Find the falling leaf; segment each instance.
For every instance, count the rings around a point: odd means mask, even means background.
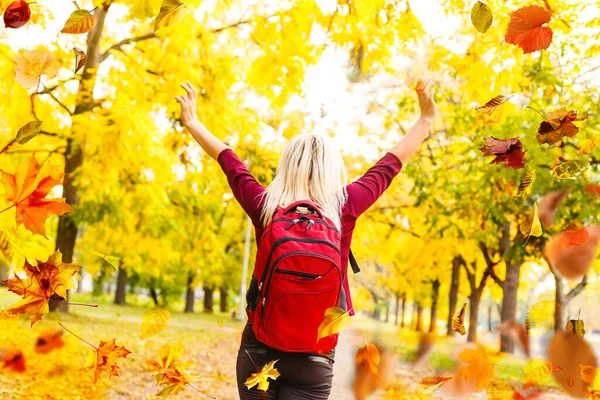
[[[17,227],[23,224],[25,228],[36,234],[46,237],[45,230],[45,221],[52,215],[60,215],[73,210],[69,205],[65,203],[65,198],[49,199],[45,198],[53,187],[59,185],[64,174],[64,166],[46,164],[41,170],[33,152],[28,161],[19,164],[14,175],[2,170],[0,170],[7,200],[15,206]]]
[[[518,138],[506,139],[497,139],[493,137],[489,137],[485,139],[487,145],[479,149],[484,153],[484,156],[497,156],[490,164],[494,164],[505,163],[506,168],[520,169],[525,167],[524,158],[524,153],[522,149],[522,144]]]
[[[565,137],[575,137],[579,132],[579,128],[572,123],[575,121],[581,121],[586,119],[587,115],[579,117],[577,111],[573,110],[567,111],[565,107],[558,110],[547,114],[546,119],[540,124],[536,138],[540,144],[549,144],[551,145],[560,142]]]
[[[14,348],[8,348],[0,351],[0,359],[3,363],[3,368],[7,368],[17,372],[24,372],[26,369],[25,358],[21,350]]]
[[[82,34],[90,32],[95,26],[97,21],[95,16],[88,11],[83,9],[78,9],[71,14],[61,31],[61,33],[74,34]]]
[[[574,179],[588,169],[589,163],[579,160],[565,162],[555,167],[552,172],[556,179]]]
[[[380,356],[378,348],[374,344],[370,343],[366,343],[366,345],[358,350],[356,354],[356,360],[357,364],[362,365],[371,375],[376,377],[378,373],[378,369],[380,360]]]
[[[548,261],[555,269],[559,271],[563,278],[570,279],[578,279],[587,274],[596,256],[598,245],[600,241],[600,225],[589,225],[586,229],[591,237],[583,246],[566,248],[563,243],[559,235],[553,236],[546,244],[544,248],[544,253]]]
[[[160,29],[174,24],[182,20],[185,16],[187,11],[184,6],[184,3],[182,3],[178,0],[163,0],[159,14],[155,19],[154,32],[158,31]]]
[[[98,252],[92,251],[91,253],[97,256],[101,264],[105,267],[115,269],[113,270],[118,271],[118,267],[117,266],[120,259],[118,257],[106,255]]]
[[[62,256],[59,249],[44,262],[37,260],[37,267],[32,265],[26,260],[24,268],[28,278],[23,280],[16,276],[11,279],[4,281],[9,291],[17,294],[23,298],[20,301],[13,305],[5,309],[5,311],[15,315],[26,313],[31,321],[31,325],[41,319],[43,315],[49,312],[48,303],[51,296],[55,294],[62,298],[66,298],[66,291],[75,286],[72,278],[74,274],[81,270],[81,265],[62,263]]]
[[[140,339],[145,339],[158,333],[165,329],[168,325],[170,320],[170,314],[168,310],[159,307],[155,307],[143,313],[140,336]]]
[[[551,17],[550,12],[536,5],[526,7],[522,8],[510,14],[510,20],[505,38],[505,42],[520,46],[526,54],[540,50],[546,49],[551,45],[553,33],[551,28],[542,26],[550,21]]]
[[[514,198],[527,198],[530,196],[533,184],[536,178],[536,170],[527,170],[521,182],[517,193]]]
[[[569,229],[562,232],[560,236],[562,243],[565,248],[578,247],[583,245],[589,241],[590,236],[585,226],[581,228]]]
[[[474,26],[479,32],[484,33],[491,27],[493,20],[493,15],[489,6],[479,1],[473,6],[471,13],[471,20]]]
[[[467,303],[464,303],[460,311],[454,314],[454,315],[451,320],[451,327],[453,331],[458,333],[465,336],[466,332],[464,324],[464,320],[466,308]]]
[[[458,355],[460,359],[469,365],[460,369],[457,376],[463,378],[468,381],[471,380],[475,380],[477,390],[481,390],[487,387],[491,380],[496,377],[496,372],[495,367],[487,353],[483,347],[478,344],[476,349],[465,349]]]
[[[119,358],[126,358],[131,352],[124,347],[116,345],[116,339],[107,342],[101,341],[95,352],[91,353],[85,365],[86,368],[94,371],[94,382],[95,384],[103,372],[107,372],[110,377],[115,376],[119,376],[118,372],[119,368],[117,362]]]
[[[525,327],[528,333],[531,334],[533,329],[540,329],[542,333],[546,333],[554,328],[554,320],[555,302],[551,300],[542,300],[542,301],[535,303],[527,312],[525,320]]]
[[[31,121],[19,129],[18,134],[17,132],[16,139],[17,143],[21,144],[21,145],[26,143],[40,133],[42,121]]]
[[[579,153],[579,155],[586,155],[594,151],[598,145],[598,140],[594,137],[590,137],[581,147]]]
[[[267,391],[269,387],[269,383],[268,379],[276,380],[280,375],[278,371],[274,368],[274,364],[279,360],[274,360],[264,365],[261,371],[256,373],[252,373],[250,377],[248,377],[244,384],[249,389],[250,389],[258,384],[257,390]]]
[[[448,381],[452,379],[452,377],[427,377],[422,379],[417,386],[416,390],[416,394],[421,395],[430,395],[437,390]]]
[[[487,386],[487,395],[488,400],[511,400],[515,398],[515,394],[519,392],[511,385],[506,382],[497,380],[492,380]]]
[[[540,237],[543,233],[541,224],[538,215],[538,210],[537,203],[534,203],[533,209],[531,213],[524,222],[520,224],[520,231],[525,237],[526,235],[528,240],[532,236],[536,237]]]
[[[543,94],[543,98],[552,98],[558,94],[560,94],[559,93],[555,86],[551,85],[547,87],[546,87]]]
[[[74,71],[75,75],[86,63],[87,59],[87,57],[84,51],[76,47],[72,47],[74,48],[72,49],[75,54],[75,67]]]
[[[587,365],[583,365],[579,364],[580,370],[580,377],[584,382],[589,384],[592,385],[596,375],[597,370],[596,367]]]
[[[22,0],[17,0],[8,5],[4,13],[4,22],[6,28],[12,28],[16,29],[21,27],[25,25],[30,19],[31,13],[30,7],[28,3]]]
[[[525,364],[524,369],[524,384],[523,388],[526,389],[535,386],[539,386],[544,385],[549,378],[553,370],[553,366],[551,362],[547,360],[537,359],[531,359]]]
[[[38,86],[41,80],[41,76],[44,75],[49,79],[56,77],[60,69],[60,64],[56,58],[50,53],[43,51],[37,51],[21,50],[17,55],[15,61],[16,63],[15,72],[16,70],[15,81],[26,88],[34,88]]]
[[[338,333],[346,327],[350,323],[350,319],[349,312],[337,307],[331,307],[326,310],[324,316],[324,320],[320,325],[318,329],[318,336],[317,341],[324,337]]]
[[[586,191],[591,194],[596,194],[594,195],[600,196],[600,185],[594,184],[589,184],[585,186]]]
[[[548,359],[554,365],[560,366],[563,370],[553,370],[552,374],[555,379],[568,394],[575,397],[581,397],[587,388],[587,384],[583,381],[579,379],[573,382],[569,382],[569,377],[580,376],[580,364],[594,367],[598,364],[592,348],[585,340],[570,332],[557,332],[550,341],[547,348],[548,354]]]
[[[573,333],[578,336],[578,337],[583,338],[585,334],[584,324],[583,320],[577,319],[578,320],[572,319],[574,320],[569,320],[566,325],[565,331]]]
[[[476,108],[477,110],[486,112],[490,115],[500,106],[507,102],[512,96],[511,94],[510,96],[498,95],[483,105]]]
[[[41,334],[38,338],[35,345],[35,351],[39,353],[46,354],[54,349],[61,348],[65,345],[62,339],[63,331],[61,330],[51,329]]]

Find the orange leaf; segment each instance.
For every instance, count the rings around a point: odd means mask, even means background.
[[[45,165],[41,169],[33,153],[27,162],[20,163],[14,175],[2,170],[2,183],[5,189],[7,199],[16,209],[16,219],[17,227],[22,224],[33,233],[46,237],[45,224],[46,219],[52,215],[60,215],[73,210],[69,205],[65,203],[65,199],[45,199],[51,189],[59,185],[64,174],[62,166]]]
[[[28,315],[32,325],[39,320],[49,311],[48,302],[51,296],[55,294],[62,298],[66,298],[66,291],[75,286],[72,276],[81,269],[81,265],[62,263],[62,256],[59,249],[44,262],[37,259],[37,267],[30,265],[26,259],[24,269],[28,277],[27,279],[21,279],[17,276],[4,282],[10,291],[23,297],[20,301],[4,310],[14,315],[18,315],[24,313]]]
[[[96,17],[86,10],[80,9],[72,13],[60,33],[79,34],[87,33],[92,30],[96,24]]]
[[[562,232],[560,236],[560,240],[565,248],[578,247],[583,245],[589,241],[590,236],[586,228],[584,227],[580,229],[568,229]]]
[[[461,335],[465,335],[466,331],[464,325],[464,319],[466,308],[466,304],[465,302],[460,311],[455,314],[452,318],[451,323],[451,327],[453,331],[458,333]]]
[[[578,117],[577,111],[573,110],[567,111],[565,107],[561,109],[548,113],[545,120],[539,126],[536,138],[541,145],[546,143],[551,145],[560,142],[565,137],[575,137],[579,132],[579,128],[572,123],[575,121],[579,121],[587,119],[587,115],[585,115]]]
[[[587,365],[583,365],[579,364],[580,370],[580,376],[583,381],[591,385],[593,384],[594,379],[596,375],[596,367]]]
[[[523,151],[522,144],[518,138],[506,139],[498,139],[493,137],[485,138],[486,144],[487,145],[479,149],[484,153],[484,156],[497,156],[490,164],[494,164],[505,163],[506,168],[520,169],[525,167],[524,158],[525,153]]]
[[[49,330],[41,334],[38,338],[35,345],[35,351],[39,353],[46,354],[55,349],[60,348],[64,346],[64,342],[62,340],[63,330],[56,330],[52,329],[54,330]]]
[[[72,47],[74,48],[72,49],[75,54],[75,73],[76,73],[86,64],[87,58],[87,57],[84,51],[76,47]]]
[[[477,110],[486,112],[490,115],[500,106],[509,100],[512,96],[513,95],[510,96],[498,95],[483,105],[476,108]]]
[[[116,363],[119,358],[126,358],[131,352],[122,346],[117,346],[115,342],[116,338],[106,342],[100,340],[100,344],[94,353],[91,353],[86,363],[85,367],[94,371],[94,383],[96,383],[102,372],[106,371],[109,375],[109,377],[115,376],[119,376],[118,372],[119,368]]]
[[[523,49],[524,53],[529,53],[548,48],[552,41],[553,32],[551,28],[541,26],[550,21],[551,14],[546,10],[536,5],[526,7],[522,8],[510,14],[510,20],[505,38],[506,43],[517,45]]]
[[[416,393],[419,394],[430,395],[438,389],[453,377],[426,377],[421,380],[418,385],[416,389]]]
[[[49,79],[56,77],[61,67],[60,62],[52,54],[45,51],[38,51],[20,50],[15,59],[16,64],[15,71],[15,81],[26,88],[34,88],[40,84],[41,76],[44,75]]]
[[[8,348],[0,351],[0,359],[3,363],[3,367],[11,369],[17,372],[23,372],[26,370],[25,359],[23,354],[21,350],[14,348]]]
[[[457,356],[470,365],[460,369],[457,376],[465,379],[466,380],[475,380],[477,390],[481,390],[487,387],[491,380],[496,377],[496,372],[495,367],[484,348],[478,344],[476,349],[465,349]]]
[[[600,185],[593,184],[589,184],[585,186],[586,191],[591,194],[595,194],[599,196],[600,196]]]
[[[361,365],[372,375],[376,377],[378,373],[378,370],[380,358],[379,350],[375,345],[371,343],[367,343],[366,345],[358,350],[356,356],[356,362]]]

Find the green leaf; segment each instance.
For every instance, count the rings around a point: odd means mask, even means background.
[[[555,167],[552,171],[555,179],[573,179],[582,173],[587,169],[589,165],[586,161],[575,160],[566,162]]]
[[[26,143],[40,133],[42,121],[31,121],[24,126],[20,128],[16,136],[16,142],[22,145]]]
[[[185,16],[187,11],[184,7],[184,3],[182,3],[178,0],[163,0],[159,14],[155,20],[154,33],[160,29],[176,23],[182,20]]]
[[[491,27],[493,20],[493,16],[490,7],[482,2],[478,1],[472,9],[471,16],[471,20],[474,26],[479,32],[484,33]]]

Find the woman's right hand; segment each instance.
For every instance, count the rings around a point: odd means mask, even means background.
[[[430,122],[434,121],[437,115],[437,107],[434,100],[434,93],[433,84],[432,80],[423,81],[420,78],[417,84],[416,91],[418,96],[420,111],[421,111],[420,120],[426,120]]]
[[[196,91],[194,87],[189,80],[186,84],[180,84],[181,87],[186,91],[186,95],[176,96],[174,97],[179,103],[181,106],[181,120],[184,125],[188,128],[198,121],[196,111]]]

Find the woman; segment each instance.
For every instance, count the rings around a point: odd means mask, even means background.
[[[218,161],[224,172],[235,197],[253,222],[258,243],[277,206],[285,207],[298,200],[309,200],[318,205],[324,216],[330,219],[341,232],[342,271],[347,271],[351,239],[357,218],[371,206],[383,193],[408,159],[417,149],[428,134],[436,115],[436,108],[431,81],[424,82],[420,80],[416,89],[421,113],[420,118],[402,139],[357,181],[346,186],[346,170],[340,152],[326,138],[311,134],[298,135],[289,142],[283,154],[274,180],[266,189],[258,183],[233,151],[208,131],[198,120],[196,114],[196,90],[189,81],[180,86],[186,91],[185,95],[175,97],[182,109],[182,122],[209,156]],[[287,353],[269,347],[257,340],[249,323],[244,330],[237,358],[237,380],[240,399],[328,399],[332,385],[334,350],[323,354]],[[244,383],[249,376],[267,363],[278,359],[276,367],[280,374],[278,379],[271,381],[267,392],[245,388]],[[344,292],[349,294],[348,282],[346,272],[343,283]],[[346,310],[352,310],[350,295],[346,299]]]

